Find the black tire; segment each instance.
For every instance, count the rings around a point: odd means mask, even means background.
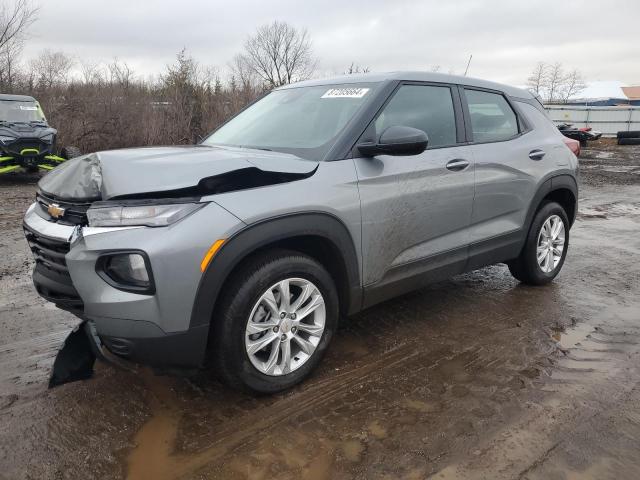
[[[336,289],[333,279],[323,266],[311,257],[294,251],[282,250],[275,250],[251,258],[243,263],[227,282],[216,310],[211,333],[210,347],[213,372],[226,384],[233,388],[263,394],[275,393],[290,388],[310,375],[323,356],[337,327],[339,312],[339,303]],[[290,373],[277,376],[270,376],[260,371],[251,363],[245,347],[245,328],[253,307],[264,292],[277,282],[292,277],[300,278],[311,281],[320,291],[324,300],[326,316],[324,330],[315,351],[300,367]]]
[[[620,131],[618,132],[617,133],[617,138],[619,139],[634,138],[640,138],[640,131]]]
[[[557,275],[560,271],[564,263],[569,245],[569,220],[565,211],[562,206],[555,202],[549,202],[542,205],[536,213],[534,217],[524,246],[518,258],[507,263],[510,271],[513,276],[520,281],[526,284],[533,285],[544,285],[550,283]],[[539,265],[537,259],[538,238],[545,221],[554,215],[558,215],[564,224],[565,238],[564,248],[558,265],[548,273],[543,271]]]
[[[60,156],[68,160],[82,155],[82,154],[81,150],[77,147],[73,146],[66,146],[61,149]]]
[[[579,142],[581,147],[586,147],[588,146],[587,141],[586,139],[580,139]]]
[[[618,145],[640,145],[640,138],[619,138],[618,141]]]

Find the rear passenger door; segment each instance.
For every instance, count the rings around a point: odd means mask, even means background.
[[[528,155],[536,149],[530,130],[509,99],[501,92],[465,87],[461,91],[466,117],[468,139],[471,144],[475,166],[475,197],[470,232],[469,269],[509,259],[517,255],[523,232],[526,213],[537,187],[536,162]]]
[[[368,127],[358,142],[375,142],[382,131],[391,126],[407,126],[426,131],[429,141],[427,150],[418,155],[404,156],[379,155],[372,158],[357,158],[357,149],[354,161],[358,176],[362,218],[363,265],[365,286],[372,286],[375,290],[365,289],[365,304],[368,304],[367,295],[377,296],[376,300],[399,293],[399,289],[382,292],[378,287],[394,284],[402,290],[409,289],[424,277],[423,273],[437,271],[440,277],[461,272],[466,260],[473,200],[474,180],[473,165],[470,147],[463,145],[464,135],[462,108],[457,88],[451,85],[404,83],[399,86]]]

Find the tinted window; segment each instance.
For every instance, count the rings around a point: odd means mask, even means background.
[[[377,136],[389,126],[406,126],[423,130],[428,135],[429,147],[452,145],[456,143],[456,129],[453,102],[450,88],[446,87],[415,85],[403,85],[394,95],[375,122],[375,128]]]
[[[490,142],[506,140],[515,136],[518,132],[518,125],[517,118],[513,110],[506,100],[502,95],[486,92],[474,90],[465,90],[465,94],[467,99],[472,126],[473,138],[474,142]]]

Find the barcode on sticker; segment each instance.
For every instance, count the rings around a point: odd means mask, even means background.
[[[369,88],[334,88],[329,90],[323,94],[321,98],[362,98],[369,90]]]

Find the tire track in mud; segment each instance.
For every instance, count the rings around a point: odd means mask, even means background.
[[[388,372],[401,368],[405,364],[414,364],[420,361],[420,357],[432,356],[434,352],[416,351],[414,344],[407,343],[381,355],[377,359],[341,373],[336,372],[302,391],[277,400],[268,408],[277,410],[277,414],[271,415],[265,420],[263,411],[244,416],[241,422],[231,422],[228,428],[216,432],[216,440],[199,452],[186,454],[176,453],[162,458],[162,468],[154,469],[160,476],[157,480],[182,477],[193,474],[234,451],[247,447],[256,441],[256,435],[263,431],[269,431],[284,422],[296,417],[303,417],[313,410],[321,409],[346,392],[356,388],[364,389],[365,385],[375,383]],[[150,388],[157,397],[154,401],[154,416],[136,435],[137,440],[142,439],[145,443],[139,443],[129,458],[128,479],[146,478],[141,472],[147,473],[141,465],[151,458],[159,458],[158,451],[150,453],[147,442],[152,443],[159,450],[166,451],[166,443],[175,440],[180,415],[175,406],[175,398],[171,399],[165,386],[159,387],[156,382],[150,381]],[[478,348],[474,347],[442,356],[433,362],[422,367],[428,369],[434,369],[440,364],[475,352]],[[170,427],[162,433],[163,441],[158,440],[158,423]],[[172,420],[153,421],[159,417],[167,417]],[[138,456],[137,450],[145,451],[146,455]],[[145,428],[154,433],[151,437]]]
[[[56,355],[70,332],[69,328],[30,338],[0,345],[0,385],[3,385],[3,393],[15,393],[20,385],[24,385],[42,381],[47,378],[49,374],[48,370],[53,363]]]
[[[415,320],[409,317],[404,321],[424,330],[416,339],[388,349],[383,354],[368,354],[356,365],[350,364],[342,371],[332,371],[329,376],[319,378],[313,383],[306,383],[300,390],[253,404],[255,413],[245,407],[238,411],[239,418],[225,419],[217,430],[211,432],[212,440],[203,448],[187,448],[195,453],[174,452],[165,462],[161,470],[168,473],[166,478],[186,477],[211,465],[218,469],[220,461],[224,462],[236,452],[260,450],[259,439],[262,432],[268,432],[282,426],[289,431],[289,424],[299,418],[314,417],[314,412],[324,412],[312,421],[333,423],[338,418],[326,416],[332,414],[332,404],[348,401],[353,392],[366,392],[387,391],[380,400],[384,406],[377,407],[380,412],[397,411],[401,414],[433,415],[438,407],[421,400],[409,400],[432,373],[428,373],[442,368],[452,370],[451,374],[441,372],[434,377],[451,375],[453,384],[457,384],[456,377],[474,377],[474,372],[498,367],[505,362],[506,353],[512,344],[503,344],[488,349],[477,337],[502,335],[505,327],[520,341],[537,350],[539,341],[534,338],[539,332],[531,332],[527,329],[521,330],[504,314],[492,314],[479,316],[472,329],[483,333],[479,336],[469,331],[470,347],[464,348],[465,342],[460,338],[455,341],[439,332],[444,325],[435,325],[431,322],[415,325]],[[140,464],[144,457],[135,452],[147,451],[147,457],[158,458],[147,450],[151,442],[164,447],[176,439],[176,430],[184,413],[174,392],[173,400],[156,410],[149,423],[138,432],[134,441],[138,445],[129,458],[130,478],[142,478]],[[506,371],[477,388],[484,388],[500,396],[500,401],[514,396],[512,380],[522,378],[522,365],[504,365]],[[381,331],[373,337],[387,338],[407,338],[402,334],[403,326],[396,317],[393,322],[383,320],[370,326]],[[159,423],[172,426],[164,434],[165,441],[158,444],[157,437]],[[356,325],[355,330],[346,332],[359,338],[361,326]],[[429,348],[425,348],[423,336],[430,337]],[[467,395],[463,390],[454,391],[453,396]],[[277,412],[264,419],[266,410]],[[554,349],[547,347],[542,349],[544,355]],[[350,412],[340,411],[339,416],[348,416]],[[396,398],[389,404],[389,396]],[[212,408],[222,407],[216,402]],[[496,382],[499,388],[493,388]]]
[[[516,478],[524,480],[544,479],[548,478],[545,473],[538,474],[562,446],[570,443],[576,430],[609,411],[640,386],[640,366],[637,362],[629,362],[630,358],[640,357],[640,330],[632,325],[609,327],[606,323],[601,326],[593,327],[587,324],[579,324],[563,332],[555,332],[552,336],[557,342],[558,355],[552,365],[545,370],[545,376],[535,381],[535,387],[546,394],[540,403],[530,403],[529,410],[510,426],[482,442],[475,454],[479,458],[460,463],[453,463],[429,477],[434,480],[491,478],[495,480]],[[640,470],[640,460],[636,458],[636,466]]]

